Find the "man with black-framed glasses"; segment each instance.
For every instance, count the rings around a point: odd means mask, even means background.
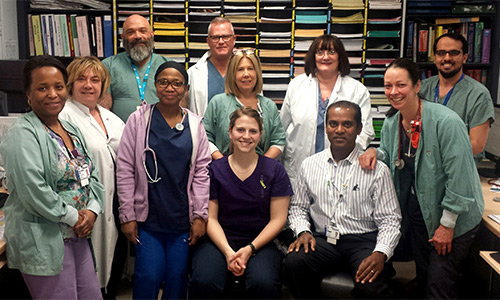
[[[438,71],[438,75],[426,79],[421,82],[421,94],[427,100],[442,104],[454,111],[459,115],[466,125],[471,143],[473,152],[476,158],[481,158],[488,136],[489,129],[494,120],[494,110],[492,98],[488,90],[484,85],[464,74],[463,70],[463,66],[467,59],[468,55],[468,45],[467,41],[461,34],[455,33],[448,33],[440,36],[435,42],[433,46],[434,56],[434,63]]]
[[[236,40],[233,27],[229,19],[222,17],[217,17],[211,21],[208,27],[208,35],[206,40],[210,50],[206,52],[194,66],[190,67],[188,71],[190,82],[190,86],[188,108],[197,114],[203,116],[209,101],[216,94],[225,93],[224,85],[226,69],[234,47]]]

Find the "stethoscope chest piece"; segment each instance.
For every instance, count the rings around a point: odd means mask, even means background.
[[[402,170],[404,168],[405,164],[403,159],[399,158],[394,161],[394,164],[398,170]]]
[[[184,125],[180,122],[178,123],[176,123],[175,128],[177,131],[183,131],[184,129]]]

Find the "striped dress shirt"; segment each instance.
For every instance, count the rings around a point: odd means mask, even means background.
[[[311,231],[311,221],[317,233],[325,234],[328,225],[333,222],[339,230],[341,235],[352,234],[360,234],[378,231],[376,246],[374,251],[379,251],[386,254],[388,259],[392,256],[400,237],[401,213],[390,171],[385,164],[377,163],[374,170],[363,170],[358,163],[358,158],[363,152],[356,146],[352,152],[343,160],[336,163],[333,158],[330,149],[326,149],[319,153],[305,159],[301,166],[295,186],[295,194],[290,201],[289,218],[290,226],[296,235],[305,230]]]

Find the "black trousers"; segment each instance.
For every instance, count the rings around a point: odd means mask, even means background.
[[[323,298],[321,291],[321,280],[327,275],[337,271],[343,271],[348,270],[354,279],[357,270],[362,261],[367,257],[372,254],[376,244],[377,232],[358,235],[347,235],[341,236],[336,245],[329,244],[324,236],[315,234],[316,244],[316,250],[305,253],[302,247],[299,252],[292,252],[287,254],[282,276],[284,284],[289,288],[295,299],[316,299]],[[387,298],[389,295],[389,289],[386,283],[388,272],[388,268],[386,263],[383,271],[374,282],[364,284],[356,283],[352,294],[356,298]]]
[[[408,225],[406,234],[410,241],[413,255],[416,265],[418,295],[414,295],[419,298],[424,297],[431,299],[457,299],[457,292],[458,290],[457,281],[461,271],[462,264],[468,254],[471,245],[479,229],[479,225],[466,233],[452,240],[452,250],[449,254],[442,256],[438,255],[433,246],[428,242],[429,238],[427,229],[416,197],[408,197]]]

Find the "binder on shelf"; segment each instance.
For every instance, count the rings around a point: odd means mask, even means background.
[[[95,18],[96,42],[97,56],[100,57],[104,57],[104,47],[103,30],[102,17],[100,16],[96,16]]]
[[[29,37],[28,35],[29,41],[29,46],[30,56],[35,56],[35,52],[34,37],[33,32],[32,15],[30,14],[28,14],[28,25]]]
[[[47,15],[40,15],[41,31],[42,35],[43,53],[44,54],[46,54],[50,55],[49,46],[48,42],[47,41],[47,31],[48,25],[47,21],[48,17]]]
[[[408,21],[408,32],[406,42],[407,42],[407,46],[406,57],[411,59],[413,56],[413,34],[415,23],[414,21]]]
[[[491,29],[484,29],[483,32],[482,46],[481,63],[490,63],[491,42]]]
[[[67,20],[67,15],[66,15],[60,14],[62,15],[59,15],[61,35],[62,39],[62,44],[63,56],[68,57],[72,56],[71,55],[70,35],[69,34]]]
[[[41,20],[40,15],[32,15],[33,36],[34,43],[35,47],[35,55],[43,55],[44,53],[43,42],[42,37],[42,33]]]
[[[88,22],[86,14],[82,16],[77,16],[75,17],[76,21],[76,28],[78,39],[77,37],[79,47],[79,51],[81,56],[89,56],[91,55],[91,51]]]
[[[111,15],[104,15],[103,18],[103,22],[104,42],[104,57],[108,57],[113,55],[113,40],[112,23],[112,19]]]
[[[475,25],[474,47],[474,55],[473,62],[476,63],[481,63],[482,46],[484,23],[482,22],[476,22]]]
[[[88,16],[89,26],[89,41],[91,53],[91,55],[96,56],[97,56],[97,46],[96,33],[96,29],[95,16],[94,15],[90,15]]]
[[[54,55],[57,56],[64,56],[64,53],[62,43],[62,36],[61,29],[62,31],[59,15],[56,14],[52,16],[53,31],[54,49]]]
[[[420,62],[427,62],[428,60],[428,37],[429,33],[428,24],[423,23],[419,23],[417,27],[418,27],[418,46],[417,61]]]
[[[49,51],[50,49],[49,55],[55,55],[55,41],[54,39],[55,35],[55,31],[52,19],[53,19],[53,15],[52,14],[48,14],[46,19],[47,23],[47,42],[49,46]]]
[[[475,41],[475,23],[466,23],[468,24],[467,28],[467,32],[468,52],[468,56],[466,62],[472,62],[474,61],[475,47],[474,43]]]
[[[73,32],[71,20],[71,17],[68,13],[66,16],[66,21],[68,36],[69,46],[70,52],[70,56],[73,57],[75,56],[75,51],[73,37]]]
[[[76,16],[77,15],[73,14],[70,16],[71,22],[71,28],[73,40],[74,54],[74,56],[79,56],[81,55],[79,39],[78,38],[78,32],[77,25]]]

